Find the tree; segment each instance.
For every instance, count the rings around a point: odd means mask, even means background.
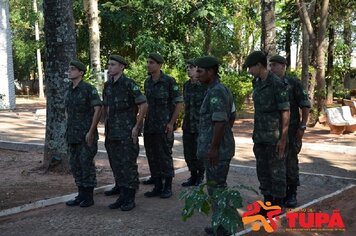
[[[65,79],[67,78],[66,74],[70,60],[76,57],[76,37],[72,7],[72,0],[66,0],[59,1],[55,0],[44,0],[43,6],[44,10],[46,51],[45,54],[45,72],[47,85],[46,89],[47,101],[47,108],[46,131],[44,154],[44,166],[45,170],[57,169],[61,171],[69,171],[69,163],[67,155],[67,147],[65,139],[66,124],[65,123],[64,96],[66,87]]]
[[[275,1],[273,0],[261,0],[261,15],[262,13],[261,22],[262,33],[261,40],[261,47],[262,51],[264,51],[268,58],[269,57],[273,55],[276,54],[276,36],[275,15]]]
[[[11,35],[11,30],[9,22],[9,5],[7,0],[0,0],[0,61],[0,71],[1,75],[0,80],[0,109],[14,109],[16,105],[15,104],[14,75],[13,66],[12,48]]]

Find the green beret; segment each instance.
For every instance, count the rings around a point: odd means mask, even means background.
[[[200,57],[195,60],[195,64],[197,67],[204,68],[211,68],[217,66],[219,66],[219,62],[218,59],[212,56],[202,56],[204,57]]]
[[[262,62],[267,60],[265,54],[261,51],[255,51],[251,53],[250,53],[245,60],[245,62],[243,66],[246,68],[256,65],[258,62]]]
[[[271,62],[276,62],[278,63],[287,65],[287,60],[283,57],[279,55],[275,55],[273,56],[268,60]]]
[[[186,64],[194,66],[196,66],[195,61],[196,60],[192,58],[187,60],[186,59]]]
[[[158,64],[162,64],[164,63],[164,59],[160,54],[156,53],[150,53],[148,56],[148,58],[152,59],[158,63]]]
[[[84,64],[81,62],[77,60],[71,60],[70,63],[70,65],[74,66],[81,71],[85,72],[84,73],[86,72],[86,68],[85,64]]]
[[[127,66],[128,64],[127,62],[122,56],[118,55],[111,55],[110,54],[109,59],[112,60],[116,61],[122,64],[123,65]]]

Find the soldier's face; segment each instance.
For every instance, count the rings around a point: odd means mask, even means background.
[[[124,69],[124,65],[123,65],[120,63],[114,60],[109,60],[108,65],[108,75],[113,77],[121,73],[122,73],[123,69]]]
[[[279,77],[281,78],[285,75],[286,67],[284,64],[276,62],[271,62],[269,63],[270,69],[271,71]]]
[[[154,60],[150,58],[148,58],[147,61],[147,69],[149,74],[156,73],[159,71],[160,71],[161,67],[161,64],[159,64]]]
[[[197,67],[190,64],[187,64],[186,66],[186,70],[189,77],[190,78],[196,78],[196,75]]]
[[[248,73],[250,74],[254,77],[258,77],[260,72],[260,64],[258,63],[249,67],[248,68]]]
[[[84,73],[74,66],[70,65],[68,71],[68,77],[70,80],[74,80],[78,78],[83,76]]]
[[[205,69],[203,68],[197,67],[196,72],[196,78],[202,83],[208,84],[210,83],[212,79],[211,72],[212,70]]]

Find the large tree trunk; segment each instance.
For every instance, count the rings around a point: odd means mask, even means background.
[[[89,38],[90,56],[91,66],[94,73],[95,74],[99,73],[101,71],[100,58],[100,32],[99,27],[100,21],[98,9],[98,0],[85,0],[83,2],[84,4],[84,8],[89,27]],[[99,74],[98,77],[100,77]]]
[[[209,20],[207,23],[205,34],[204,50],[204,54],[206,55],[209,55],[211,53],[212,43],[212,24]]]
[[[330,26],[328,30],[329,30],[329,40],[327,62],[327,70],[326,74],[327,74],[326,78],[327,94],[326,104],[332,104],[333,102],[333,87],[334,83],[333,76],[333,67],[334,57],[335,37],[335,31],[334,27]]]
[[[68,66],[71,59],[75,58],[76,52],[76,38],[72,8],[72,0],[44,0],[43,5],[44,11],[46,51],[45,55],[46,59],[45,69],[46,79],[47,110],[46,131],[44,154],[44,166],[45,170],[50,170],[54,169],[60,171],[69,172],[69,163],[67,155],[67,145],[65,139],[65,133],[66,125],[65,120],[64,97],[65,91],[68,85],[65,81],[67,77]]]
[[[286,29],[286,40],[285,45],[286,57],[287,63],[288,65],[286,66],[290,67],[291,65],[291,45],[292,43],[291,24],[289,23],[288,22],[285,31]]]
[[[14,109],[16,105],[15,98],[14,73],[13,66],[12,48],[11,31],[9,20],[10,17],[8,1],[1,0],[0,3],[0,76],[0,109]]]
[[[275,17],[275,1],[273,0],[261,0],[261,5],[262,23],[261,21],[262,26],[261,45],[262,43],[261,48],[266,54],[268,58],[275,54],[276,54],[276,38]]]

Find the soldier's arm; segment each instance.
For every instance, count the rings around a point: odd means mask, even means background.
[[[96,129],[101,117],[101,109],[102,111],[101,105],[98,105],[94,107],[94,114],[92,120],[91,126],[86,136],[86,142],[90,147],[93,141],[93,136],[94,132]]]
[[[170,125],[173,127],[178,118],[179,114],[179,113],[181,110],[183,106],[183,103],[182,102],[178,102],[177,104],[176,102],[175,108],[170,121],[169,124]],[[165,130],[168,132],[172,132],[173,130],[173,129],[171,130]]]
[[[215,121],[214,124],[213,131],[212,142],[209,149],[208,154],[208,159],[211,166],[216,166],[218,163],[218,153],[221,141],[224,135],[225,127],[224,129],[225,123],[224,121]]]

